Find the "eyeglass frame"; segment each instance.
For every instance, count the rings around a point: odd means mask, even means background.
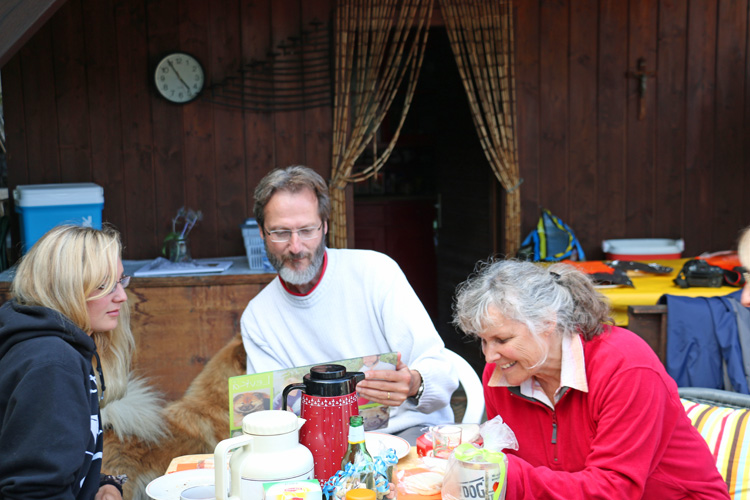
[[[122,286],[123,289],[127,288],[131,280],[131,276],[127,275],[123,275],[120,279],[115,282],[111,290],[106,294],[109,295],[115,293],[118,284]],[[104,284],[98,287],[100,290],[104,290],[105,286]]]
[[[307,241],[314,239],[317,235],[317,231],[321,230],[324,223],[323,224],[322,220],[318,227],[309,227],[294,229],[284,229],[269,231],[264,228],[262,229],[269,237],[273,242],[278,243],[285,243],[291,241],[292,235],[294,233],[296,233],[300,239],[300,240]],[[288,238],[280,240],[274,239],[274,237],[281,233],[289,233]],[[306,238],[302,236],[301,231],[309,231],[315,231],[310,237]]]

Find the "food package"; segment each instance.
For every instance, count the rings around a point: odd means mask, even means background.
[[[483,440],[483,446],[479,447],[470,443],[463,443],[453,450],[447,464],[441,490],[442,500],[504,500],[507,483],[507,458],[502,451],[506,449],[518,450],[518,444],[514,433],[502,420],[500,416],[496,417],[482,425],[480,430]]]
[[[264,500],[322,500],[322,490],[318,481],[314,479],[308,480],[295,480],[275,482],[268,482],[263,485],[264,491]]]

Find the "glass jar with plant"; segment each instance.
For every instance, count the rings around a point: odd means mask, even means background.
[[[203,216],[202,212],[181,207],[172,221],[172,231],[168,233],[164,240],[162,250],[162,254],[168,257],[171,262],[180,263],[187,263],[192,262],[188,235],[198,221],[202,220]]]

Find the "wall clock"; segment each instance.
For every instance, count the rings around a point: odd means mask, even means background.
[[[189,102],[195,99],[204,87],[205,79],[203,68],[196,58],[188,54],[180,52],[175,52],[167,55],[158,62],[154,71],[154,78],[155,86],[160,95],[171,102],[181,104]]]

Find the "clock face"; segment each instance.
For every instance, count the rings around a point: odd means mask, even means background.
[[[156,90],[166,99],[174,103],[184,103],[194,100],[202,90],[205,82],[203,69],[199,62],[191,55],[177,52],[167,55],[157,64],[154,75]]]

